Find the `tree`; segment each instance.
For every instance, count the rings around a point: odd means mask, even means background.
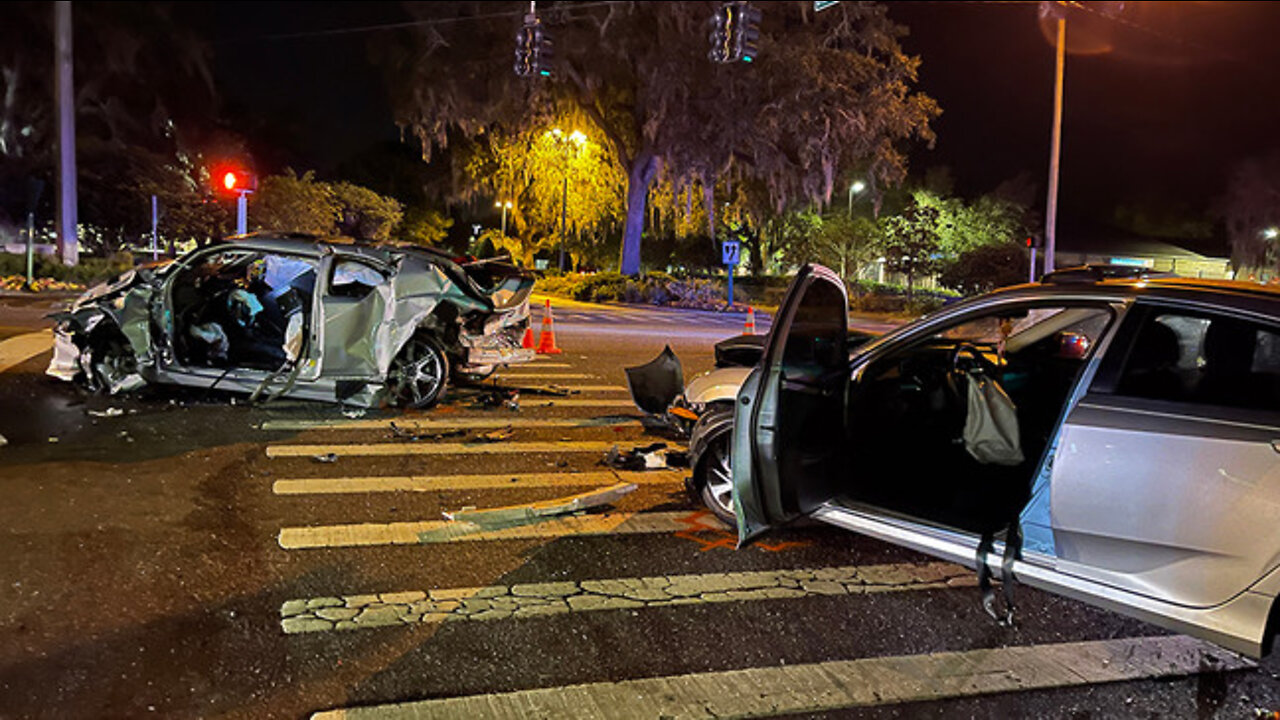
[[[337,209],[337,233],[367,242],[385,242],[391,239],[392,231],[400,225],[403,218],[403,209],[399,201],[379,194],[369,189],[346,182],[338,182],[329,186]]]
[[[1028,275],[1028,255],[1024,245],[1012,241],[978,246],[964,252],[946,264],[939,275],[939,283],[964,294],[970,295],[988,292],[996,288],[1026,282]]]
[[[888,271],[906,274],[908,297],[914,294],[914,280],[918,275],[932,273],[938,268],[941,243],[941,237],[938,230],[940,211],[935,207],[925,204],[915,204],[902,214],[885,218],[881,221],[883,250]]]
[[[501,128],[511,136],[545,124],[546,116],[558,112],[574,114],[607,142],[613,164],[626,176],[626,210],[621,264],[624,274],[638,274],[649,189],[661,175],[678,188],[699,185],[710,231],[715,229],[714,190],[719,177],[755,178],[763,182],[777,211],[799,202],[828,202],[838,168],[862,164],[870,168],[869,177],[881,186],[902,180],[906,159],[896,144],[914,138],[933,139],[927,122],[939,112],[933,100],[912,90],[919,61],[904,54],[897,42],[904,31],[887,19],[884,6],[849,2],[816,16],[802,3],[773,5],[766,22],[760,63],[723,66],[706,60],[705,25],[712,3],[616,3],[588,8],[559,4],[541,16],[558,35],[556,78],[520,79],[507,70],[512,26],[490,21],[421,26],[405,42],[381,51],[395,90],[394,102],[400,122],[420,139],[426,155],[449,142],[451,129],[472,138]],[[414,10],[424,19],[478,15],[487,11],[474,4],[420,4]]]
[[[435,246],[447,237],[449,228],[453,227],[454,221],[439,211],[428,209],[421,206],[414,206],[405,210],[403,223],[399,233],[399,238],[411,243],[427,246]]]
[[[1280,226],[1280,151],[1274,151],[1263,157],[1243,161],[1234,168],[1226,193],[1217,203],[1217,213],[1225,222],[1232,251],[1232,263],[1238,272],[1275,271],[1280,270],[1280,237],[1268,230]]]
[[[261,181],[250,216],[257,228],[284,232],[302,232],[323,235],[345,235],[364,242],[384,242],[391,239],[392,231],[401,223],[403,212],[400,203],[363,187],[346,182],[328,183],[316,181],[312,171],[299,176],[290,168],[284,174],[266,177]]]

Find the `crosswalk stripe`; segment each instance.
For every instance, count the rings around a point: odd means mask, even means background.
[[[273,482],[273,493],[279,495],[329,494],[384,492],[428,492],[446,490],[516,490],[530,488],[606,485],[619,482],[653,485],[680,483],[686,473],[682,471],[616,472],[606,471],[575,473],[517,473],[478,475],[338,477],[281,479]]]
[[[583,398],[545,398],[533,396],[525,396],[521,401],[521,407],[553,407],[576,408],[624,408],[635,409],[634,402],[628,398],[609,399]]]
[[[605,715],[632,718],[739,718],[818,713],[846,708],[879,706],[1104,683],[1197,675],[1209,667],[1218,672],[1254,668],[1256,664],[1199,640],[1183,636],[1156,636],[869,658],[658,677],[340,709],[312,714],[312,720],[422,720],[515,717],[597,720]]]
[[[499,372],[497,377],[506,380],[543,379],[547,380],[568,379],[590,379],[600,377],[596,375],[581,373],[559,373],[555,372],[545,373],[531,373],[527,372],[513,373]]]
[[[315,457],[333,453],[340,457],[353,457],[439,455],[514,454],[588,452],[605,452],[617,443],[609,441],[528,441],[524,442],[404,442],[349,444],[327,444],[271,445],[266,448],[267,458]]]
[[[573,392],[614,393],[624,392],[629,393],[629,389],[623,386],[613,385],[580,385],[576,384],[570,385],[566,384],[562,385],[557,384],[553,387],[540,386],[518,387],[514,387],[510,389],[517,389],[537,391],[558,391],[567,390]],[[507,377],[503,379],[517,380],[521,378],[514,377]]]
[[[0,342],[0,372],[4,372],[52,348],[53,339],[52,330],[47,329],[38,332],[28,333],[9,338]]]
[[[411,432],[437,430],[502,428],[507,427],[521,428],[536,427],[572,428],[638,426],[642,423],[638,417],[573,418],[515,418],[498,416],[494,417],[440,418],[407,418],[359,419],[331,418],[307,420],[270,420],[262,422],[259,429],[269,431],[339,430],[390,430],[390,424],[395,423],[398,428]]]
[[[719,522],[702,512],[683,511],[634,513],[618,512],[548,519],[539,523],[495,530],[479,529],[471,523],[440,521],[403,522],[380,524],[375,523],[282,528],[278,537],[279,545],[286,550],[316,548],[449,543],[456,542],[563,538],[573,536],[649,534],[670,533],[701,529],[723,530]]]
[[[333,630],[350,630],[395,625],[472,620],[499,620],[540,615],[682,605],[771,600],[968,587],[977,584],[974,574],[961,566],[942,562],[930,562],[677,575],[546,582],[482,587],[403,591],[335,597],[292,599],[281,604],[281,628],[287,634]]]

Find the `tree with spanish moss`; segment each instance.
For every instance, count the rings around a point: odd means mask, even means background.
[[[620,265],[625,274],[638,274],[649,190],[664,177],[675,189],[699,187],[710,230],[715,228],[714,192],[718,182],[752,178],[765,184],[767,203],[775,212],[798,205],[829,203],[842,167],[866,167],[874,189],[900,182],[906,173],[902,142],[933,139],[927,123],[940,112],[933,100],[913,89],[919,60],[905,54],[897,41],[906,31],[888,19],[884,5],[848,2],[817,15],[809,2],[764,3],[765,17],[759,62],[718,65],[707,59],[706,24],[717,4],[709,2],[663,2],[581,7],[562,2],[540,12],[541,21],[556,34],[557,64],[552,78],[519,78],[509,68],[518,16],[509,23],[475,18],[492,14],[492,3],[417,4],[412,9],[425,23],[402,31],[398,42],[379,43],[377,52],[388,73],[399,123],[421,141],[424,157],[460,138],[474,138],[498,129],[511,135],[546,124],[547,117],[567,113],[605,139],[613,161],[626,177],[626,213]]]

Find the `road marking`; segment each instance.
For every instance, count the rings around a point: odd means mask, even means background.
[[[316,548],[424,544],[473,541],[549,539],[577,536],[649,534],[672,533],[690,530],[689,517],[697,513],[679,512],[620,512],[556,518],[534,524],[496,530],[477,529],[473,524],[442,521],[401,522],[382,524],[357,524],[282,528],[278,537],[279,545],[286,550]],[[721,529],[720,523],[712,518],[704,518],[708,531]]]
[[[628,398],[624,399],[592,399],[570,398],[546,398],[530,395],[521,399],[521,407],[525,408],[534,407],[597,408],[624,408],[635,409],[634,402]]]
[[[639,417],[571,418],[544,418],[479,417],[432,419],[410,418],[358,419],[333,418],[309,420],[266,420],[258,427],[266,431],[341,430],[390,430],[390,424],[394,422],[398,428],[410,432],[457,429],[481,429],[511,427],[520,428],[545,427],[574,428],[637,426],[642,424]]]
[[[939,589],[977,585],[974,574],[961,566],[942,562],[893,564],[621,578],[395,592],[323,598],[295,599],[284,602],[280,609],[282,630],[287,634],[467,620],[495,620],[551,614],[729,602],[738,602]]]
[[[539,356],[534,359],[540,361],[537,366],[538,369],[548,368],[569,369],[573,367],[573,365],[568,363],[562,363],[550,362],[544,361],[550,356]],[[512,369],[524,366],[512,366]],[[498,370],[499,374],[504,370]]]
[[[424,475],[281,479],[273,482],[273,493],[279,495],[332,494],[382,492],[428,492],[448,490],[516,490],[529,488],[564,487],[602,485],[624,482],[646,485],[675,484],[682,482],[686,471],[612,472],[607,470],[576,473],[509,473],[505,474],[428,476]]]
[[[0,341],[0,372],[4,372],[34,357],[51,349],[53,345],[53,337],[52,330],[47,329],[37,332],[23,334]]]
[[[312,720],[426,720],[468,718],[554,718],[594,720],[605,717],[648,718],[741,718],[816,713],[846,708],[869,707],[1136,680],[1192,676],[1207,671],[1233,671],[1257,667],[1251,661],[1187,636],[1159,636],[996,648],[767,667],[597,683],[332,710],[311,715]]]
[[[266,449],[267,458],[313,457],[333,453],[340,457],[358,457],[420,455],[530,454],[536,453],[603,452],[616,445],[617,441],[530,441],[526,442],[412,442],[345,444],[270,445]]]
[[[580,373],[558,373],[554,372],[546,373],[532,373],[522,372],[520,373],[499,373],[498,377],[503,380],[547,379],[590,379],[600,377],[596,375]]]
[[[542,391],[551,391],[553,392],[566,390],[572,392],[602,392],[606,393],[619,392],[625,392],[630,393],[629,389],[623,386],[607,385],[563,385],[553,384],[553,388],[544,386],[538,387],[511,387],[506,389],[521,390]],[[514,380],[520,378],[508,378]]]

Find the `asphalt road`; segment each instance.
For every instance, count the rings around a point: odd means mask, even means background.
[[[479,717],[482,707],[496,716],[697,717],[755,714],[807,717],[1253,717],[1256,708],[1280,709],[1280,665],[1274,657],[1256,666],[1223,651],[1187,653],[1184,638],[1124,617],[1020,587],[1017,626],[1000,628],[983,614],[969,572],[832,528],[801,526],[780,530],[743,550],[685,493],[679,470],[618,475],[599,463],[608,448],[680,442],[642,421],[628,405],[621,368],[645,362],[670,343],[690,376],[711,367],[710,343],[741,330],[742,316],[672,310],[571,306],[557,309],[557,336],[564,353],[498,375],[503,386],[577,388],[568,398],[522,392],[520,410],[476,408],[479,389],[456,389],[438,409],[419,414],[344,416],[337,408],[291,401],[254,408],[228,395],[150,391],[129,399],[90,397],[40,375],[49,355],[39,351],[0,372],[0,538],[0,717],[306,717],[318,711],[358,708],[321,717]],[[446,524],[441,513],[515,506],[596,491],[622,481],[638,487],[605,508],[546,522]],[[42,325],[42,303],[0,298],[0,342],[25,338]],[[492,431],[509,437],[481,444]]]

